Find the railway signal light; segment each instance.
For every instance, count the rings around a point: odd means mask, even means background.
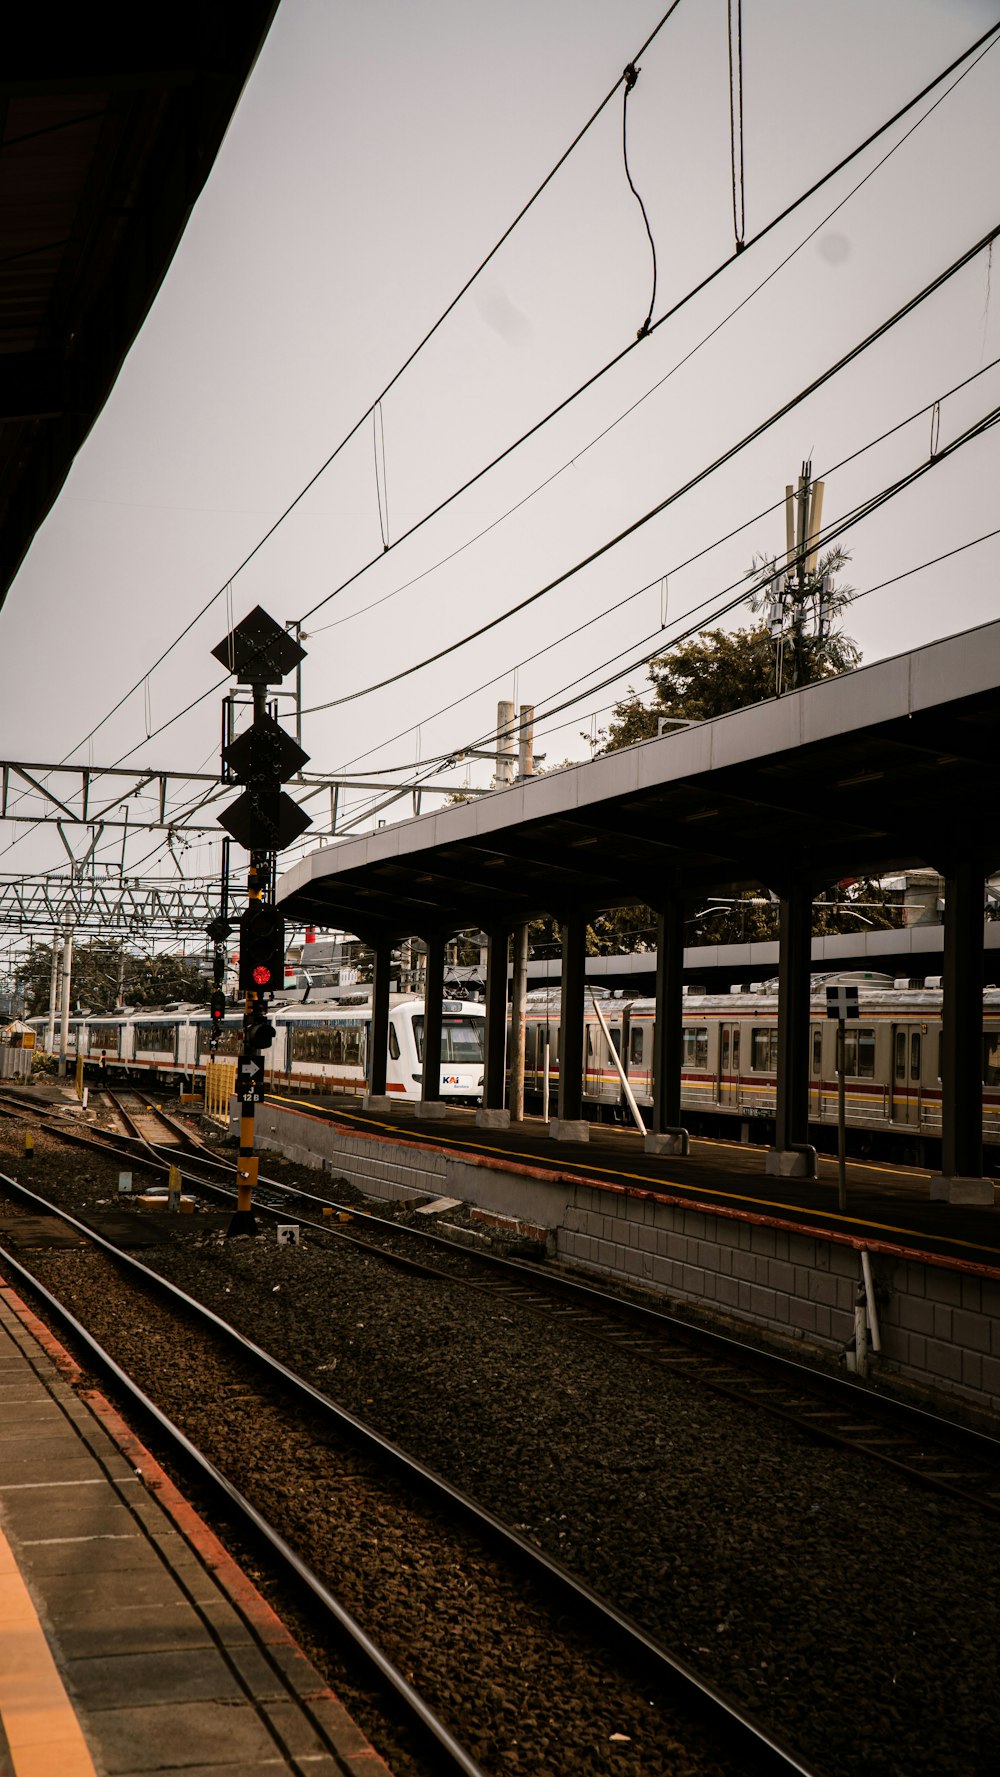
[[[243,794],[220,815],[220,822],[238,843],[253,854],[282,850],[311,825],[311,819],[280,785],[300,771],[309,757],[264,709],[267,686],[278,681],[305,656],[300,644],[258,606],[211,652],[242,682],[253,687],[254,720],[251,727],[224,747],[222,761],[237,780],[246,786]]]
[[[213,1032],[217,1030],[224,1018],[226,1009],[226,1000],[225,993],[219,989],[212,993],[210,1001],[210,1015]]]
[[[274,1025],[260,1009],[247,1013],[244,1019],[244,1053],[251,1053],[270,1048],[274,1041],[276,1033]]]
[[[284,981],[284,919],[273,906],[257,900],[250,903],[240,919],[240,942],[239,985],[241,990],[263,997],[282,988]]]

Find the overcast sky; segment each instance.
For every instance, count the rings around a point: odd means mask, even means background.
[[[506,462],[383,560],[370,418],[287,521],[122,711],[79,744],[216,592],[374,400],[576,134],[659,19],[666,0],[284,0],[163,287],[111,395],[0,612],[0,732],[4,757],[211,769],[217,757],[220,691],[160,734],[153,732],[221,678],[209,650],[257,602],[282,622],[301,618],[373,557],[376,564],[306,621],[305,708],[361,692],[491,619],[604,543],[764,419],[1000,221],[1000,48],[994,49],[833,218],[823,220],[914,120],[898,126]],[[547,722],[542,713],[573,680],[595,680],[622,649],[636,656],[660,623],[660,589],[612,606],[669,571],[668,642],[690,612],[737,580],[754,555],[782,548],[784,519],[776,512],[680,572],[676,566],[776,500],[808,454],[820,473],[1000,355],[1000,266],[983,253],[939,295],[711,480],[523,615],[398,685],[305,717],[303,738],[315,771],[364,770],[454,750],[491,730],[498,696],[535,703],[548,763],[584,755],[616,692],[646,683],[643,666]],[[381,411],[390,543],[631,341],[649,309],[652,261],[642,217],[624,176],[620,90],[535,207],[390,394]],[[993,0],[744,0],[745,230],[751,236],[1000,16]],[[628,107],[629,163],[657,244],[656,317],[733,251],[726,0],[685,0],[646,54]],[[997,526],[1000,437],[990,432],[851,533],[850,581],[861,591]],[[859,601],[847,622],[867,662],[996,616],[1000,538]],[[827,479],[825,519],[831,521],[928,456],[927,416]],[[0,871],[46,869],[63,856],[57,833],[2,826]],[[1000,401],[1000,368],[942,406],[942,444]],[[680,361],[803,241],[801,251],[685,364]],[[185,855],[191,873],[218,868],[219,846],[197,845]],[[147,834],[129,843],[130,871],[157,843]],[[643,405],[594,444],[643,395]]]

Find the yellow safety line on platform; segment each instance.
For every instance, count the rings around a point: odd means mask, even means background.
[[[47,1641],[9,1543],[0,1530],[0,1718],[16,1777],[96,1777],[96,1770],[71,1703],[58,1672]]]
[[[713,1197],[745,1205],[754,1210],[772,1210],[786,1217],[791,1213],[808,1216],[823,1216],[830,1221],[899,1236],[920,1234],[920,1230],[872,1221],[857,1215],[838,1215],[830,1210],[748,1196],[733,1190],[716,1190],[709,1186],[675,1180],[659,1180],[609,1164],[601,1166],[574,1159],[565,1169],[603,1174],[633,1182],[650,1191],[661,1183],[679,1191],[696,1192],[702,1197]],[[514,1150],[496,1148],[449,1135],[436,1135],[433,1139],[477,1152],[497,1155],[501,1158],[521,1160],[534,1165],[546,1165],[539,1156]],[[328,1112],[320,1110],[318,1114],[325,1119],[345,1117],[364,1122],[365,1126],[385,1130],[398,1137],[401,1133],[397,1124],[385,1123],[366,1114],[347,1111]],[[1000,1248],[977,1242],[957,1239],[935,1232],[930,1236],[942,1244],[1000,1256]],[[269,1094],[267,1101],[317,1113],[317,1107],[301,1100],[280,1098]],[[729,1146],[746,1151],[741,1144],[718,1142],[712,1145]],[[431,1139],[429,1131],[424,1139]]]

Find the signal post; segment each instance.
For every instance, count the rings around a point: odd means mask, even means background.
[[[237,843],[249,852],[248,904],[240,920],[239,985],[244,994],[243,1042],[237,1065],[236,1089],[241,1105],[237,1206],[227,1236],[258,1233],[252,1202],[260,1164],[254,1146],[254,1108],[263,1099],[264,1053],[276,1035],[267,1014],[269,998],[284,985],[284,920],[267,895],[273,897],[276,853],[301,834],[312,822],[280,785],[305,765],[309,756],[282,730],[267,706],[267,691],[305,657],[298,643],[258,606],[212,652],[240,683],[251,686],[253,717],[250,727],[223,746],[222,758],[225,775],[246,785],[243,794],[218,818]],[[231,735],[235,727],[235,698],[228,699],[225,730]],[[213,1029],[218,1023],[213,995]]]

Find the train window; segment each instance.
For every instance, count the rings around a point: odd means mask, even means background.
[[[732,1052],[731,1065],[733,1075],[739,1076],[740,1066],[740,1028],[737,1024],[733,1029],[732,1034]]]
[[[777,1061],[777,1030],[773,1027],[755,1027],[751,1034],[752,1050],[751,1067],[753,1071],[772,1073],[776,1071]]]
[[[484,1055],[484,1019],[462,1014],[445,1014],[442,1019],[441,1044],[441,1063],[468,1063],[482,1062]],[[422,1013],[413,1017],[413,1029],[418,1058],[423,1061],[424,1019]]]
[[[633,1025],[630,1031],[630,1063],[635,1066],[641,1065],[643,1060],[644,1042],[644,1027]]]
[[[906,1061],[906,1034],[904,1030],[897,1030],[895,1036],[895,1051],[894,1068],[896,1081],[901,1082],[905,1080]]]
[[[135,1029],[135,1048],[137,1053],[151,1053],[164,1054],[173,1057],[176,1045],[176,1026],[172,1024],[136,1024]]]
[[[920,1078],[921,1040],[919,1032],[912,1032],[910,1043],[910,1081],[918,1082]]]
[[[993,1087],[1000,1085],[1000,1031],[987,1031],[983,1037],[983,1080],[985,1085]]]
[[[101,1027],[90,1027],[88,1033],[88,1051],[90,1055],[103,1053],[116,1056],[120,1053],[119,1039],[121,1026],[116,1025]]]
[[[822,1027],[817,1026],[813,1028],[812,1041],[812,1073],[819,1075],[821,1071],[822,1051]]]
[[[728,1026],[722,1028],[720,1054],[720,1068],[723,1075],[728,1074],[729,1068],[730,1036],[730,1030]]]
[[[240,1054],[243,1046],[243,1034],[242,1019],[226,1021],[221,1030],[216,1033],[218,1038],[216,1053],[220,1056],[231,1056]],[[198,1024],[198,1058],[210,1053],[210,1039],[213,1034],[211,1025],[206,1021]]]
[[[589,1024],[586,1028],[586,1055],[588,1059],[592,1059],[594,1055],[594,1027]]]
[[[873,1029],[844,1030],[844,1073],[857,1078],[875,1078],[875,1046]]]
[[[524,1063],[526,1071],[535,1071],[535,1060],[536,1038],[537,1033],[535,1025],[528,1023],[525,1028],[525,1058]]]
[[[708,1064],[708,1027],[684,1027],[684,1038],[683,1065],[696,1069],[706,1069]]]
[[[388,1048],[390,1058],[395,1061],[399,1059],[400,1052],[398,1039],[394,1025],[390,1023],[389,1029]]]
[[[610,1032],[611,1042],[617,1054],[621,1056],[622,1040],[622,1032],[620,1027],[610,1027]]]

